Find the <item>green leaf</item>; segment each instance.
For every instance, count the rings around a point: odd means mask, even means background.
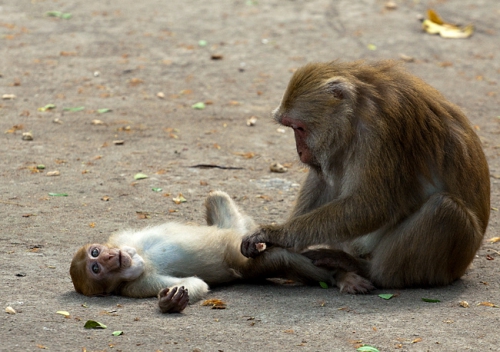
[[[85,323],[84,328],[89,329],[106,329],[107,327],[107,326],[99,322],[93,320],[89,320]]]
[[[323,282],[319,282],[319,285],[324,289],[328,289],[328,287],[329,287],[327,283]]]
[[[201,102],[199,102],[192,105],[193,110],[194,109],[201,110],[205,109],[205,103]]]
[[[45,169],[45,165],[41,164],[40,164],[35,167],[39,170],[41,170]]]
[[[55,17],[65,19],[69,19],[73,16],[72,15],[71,13],[64,13],[60,11],[49,11],[45,13],[46,16],[51,17]]]
[[[43,107],[38,108],[38,111],[43,112],[48,111],[46,110],[51,110],[56,108],[56,105],[52,104],[48,104]]]
[[[382,298],[386,300],[392,299],[391,298],[395,295],[393,294],[380,294],[378,295],[381,299]]]
[[[422,298],[422,301],[430,303],[437,303],[441,301],[437,299],[436,299]]]
[[[65,108],[62,110],[66,111],[70,111],[74,112],[81,111],[85,109],[85,107],[81,106],[79,107],[75,107]]]
[[[200,47],[204,47],[208,45],[206,44],[208,44],[206,40],[199,40],[198,44]]]
[[[148,178],[148,175],[147,175],[143,173],[136,173],[138,174],[134,175],[134,179],[137,180],[139,180]]]
[[[59,11],[49,11],[45,13],[46,16],[51,17],[61,17],[63,13]]]
[[[123,331],[115,331],[111,334],[114,336],[118,336],[123,335]]]
[[[101,108],[103,109],[99,109],[96,111],[100,114],[111,112],[113,110],[106,108]]]
[[[155,192],[161,192],[162,190],[162,188],[153,188],[151,189]]]
[[[373,44],[368,44],[367,47],[369,50],[377,50],[377,46]]]
[[[51,192],[50,191],[49,196],[60,197],[66,197],[69,195],[66,193],[55,193]]]
[[[366,352],[380,352],[377,348],[367,345],[363,345],[357,349],[357,351]]]

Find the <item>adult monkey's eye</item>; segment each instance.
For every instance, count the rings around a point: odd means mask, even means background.
[[[99,265],[96,263],[94,263],[91,268],[92,268],[92,270],[95,274],[99,273],[100,269]]]
[[[95,248],[91,250],[91,256],[95,258],[96,257],[98,257],[99,253],[99,249]]]

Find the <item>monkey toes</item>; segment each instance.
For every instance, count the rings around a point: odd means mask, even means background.
[[[364,278],[353,272],[347,272],[338,280],[337,285],[341,292],[353,294],[360,293],[367,293],[375,289],[372,283],[368,280]]]
[[[175,287],[171,289],[167,288],[161,290],[158,296],[159,300],[158,304],[160,309],[162,313],[178,313],[184,310],[188,304],[189,300],[188,290],[182,286],[180,287]]]

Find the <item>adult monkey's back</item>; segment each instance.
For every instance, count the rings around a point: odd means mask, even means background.
[[[378,287],[401,287],[445,285],[461,277],[472,260],[481,243],[488,223],[490,207],[490,188],[488,167],[480,142],[463,113],[436,90],[389,60],[372,64],[335,62],[309,64],[297,70],[291,79],[280,105],[273,113],[276,121],[294,130],[297,150],[300,160],[311,168],[300,191],[295,207],[290,217],[284,224],[263,226],[243,239],[241,250],[245,256],[252,257],[259,255],[253,244],[263,242],[273,245],[302,249],[314,244],[325,244],[342,249],[359,260],[368,262],[369,279]],[[311,252],[318,265],[331,265],[330,251]]]

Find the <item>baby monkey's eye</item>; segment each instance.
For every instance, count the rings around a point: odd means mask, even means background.
[[[98,264],[96,263],[94,264],[93,264],[91,268],[92,268],[92,270],[95,274],[99,273],[100,269]]]
[[[98,257],[99,253],[99,250],[96,248],[95,248],[91,250],[91,254],[93,258]]]

